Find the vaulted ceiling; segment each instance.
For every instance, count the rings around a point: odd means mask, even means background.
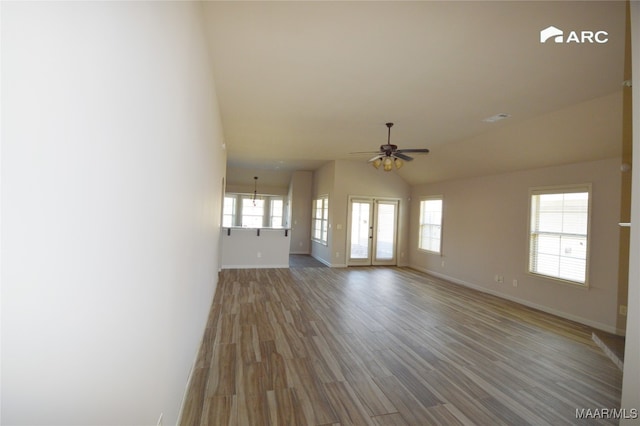
[[[385,122],[394,122],[390,141],[402,148],[428,148],[432,151],[394,172],[411,184],[612,157],[621,153],[622,95],[625,36],[625,3],[620,1],[590,2],[559,1],[463,2],[332,2],[249,2],[205,2],[205,14],[230,171],[237,184],[253,182],[253,170],[270,170],[274,186],[292,170],[312,170],[331,160],[344,159],[366,162],[372,155],[349,154],[356,151],[375,151],[388,140]],[[552,25],[564,31],[565,42],[572,33],[606,31],[598,38],[605,43],[570,43],[540,42],[540,31]],[[482,120],[499,113],[511,114],[510,118],[490,124]]]

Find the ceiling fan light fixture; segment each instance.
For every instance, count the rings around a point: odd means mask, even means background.
[[[399,169],[403,166],[405,162],[409,162],[413,160],[413,157],[406,154],[425,154],[429,153],[429,149],[425,148],[420,148],[398,149],[398,145],[391,144],[390,135],[391,128],[393,125],[392,121],[385,124],[388,129],[388,135],[387,144],[381,145],[378,152],[352,152],[349,154],[375,154],[375,156],[368,160],[375,169],[379,169],[381,165],[385,172],[389,172],[394,168]]]
[[[393,167],[393,159],[392,161],[391,157],[385,157],[385,158],[383,161],[383,167],[384,171],[391,171]]]

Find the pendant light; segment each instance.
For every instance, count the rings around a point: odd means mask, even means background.
[[[257,183],[258,177],[256,176],[254,176],[254,186],[253,203],[254,207],[256,206],[257,192]]]

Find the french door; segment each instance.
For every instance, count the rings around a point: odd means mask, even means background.
[[[399,201],[378,199],[362,197],[350,197],[349,204],[348,265],[352,266],[361,265],[397,265],[396,249],[397,233],[398,209]]]

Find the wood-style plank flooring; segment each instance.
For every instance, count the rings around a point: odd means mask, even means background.
[[[619,408],[622,373],[590,339],[593,329],[482,293],[442,281],[407,268],[302,268],[296,269],[223,270],[181,419],[181,425],[467,425],[545,425],[586,424],[576,418],[576,409]],[[588,424],[617,424],[617,420],[599,419]]]
[[[325,267],[323,268],[329,267],[316,259],[309,255],[295,254],[291,254],[289,257],[289,267],[292,268],[317,267]]]

